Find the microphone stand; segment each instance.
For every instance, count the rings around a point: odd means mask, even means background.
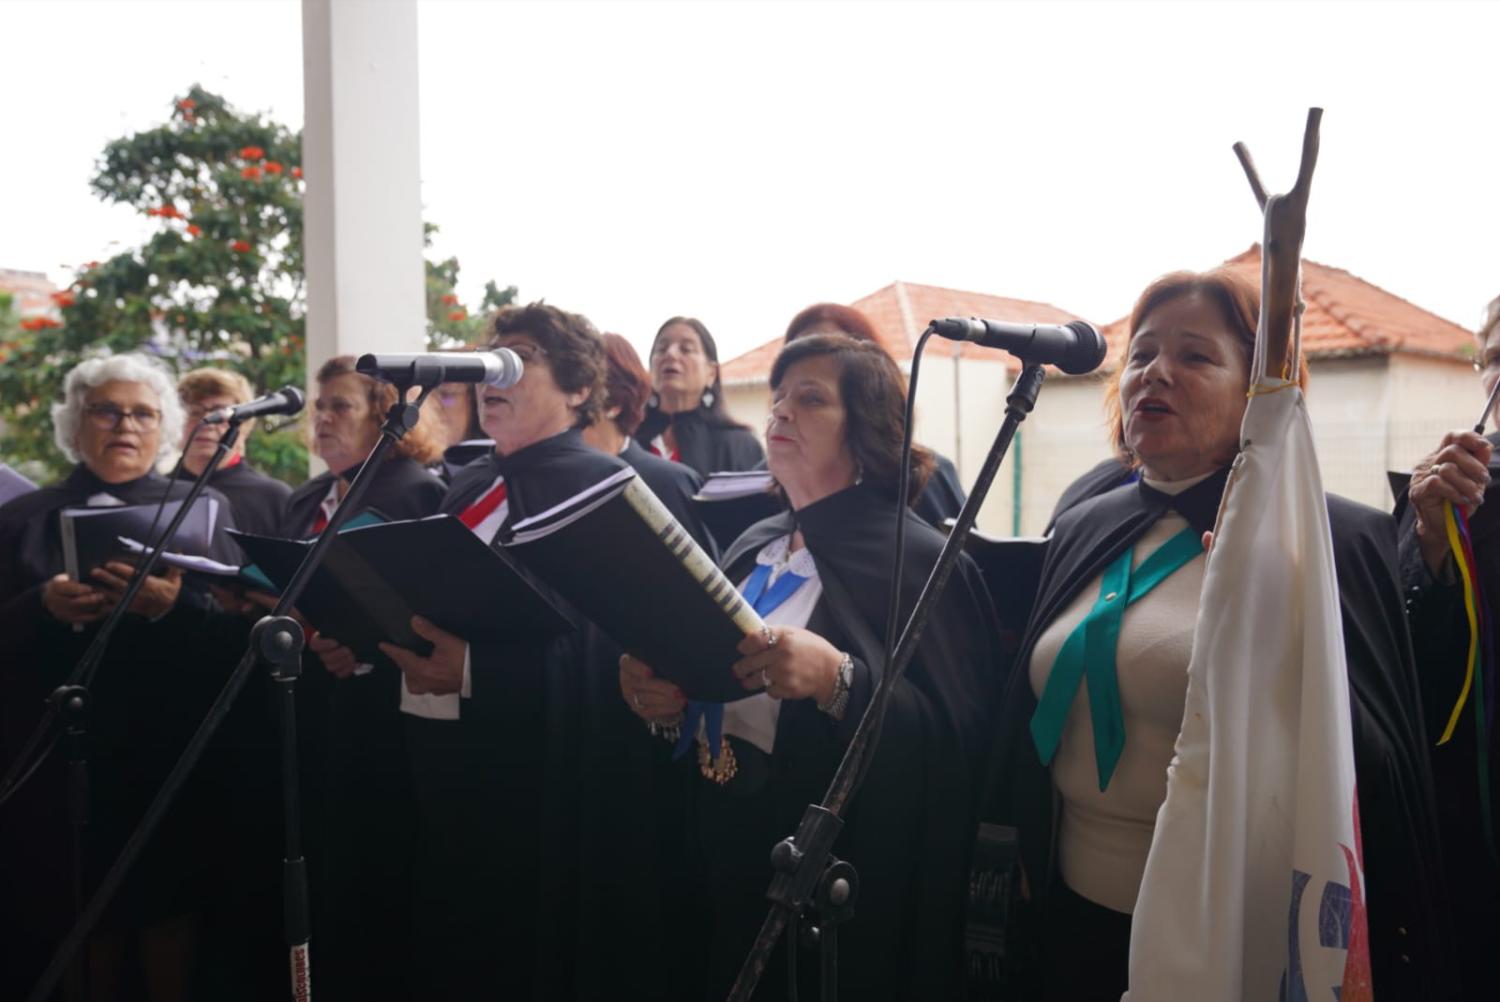
[[[1006,415],[970,493],[913,608],[891,659],[821,803],[808,806],[794,834],[780,841],[770,853],[774,875],[766,895],[773,903],[728,995],[729,1002],[747,1002],[753,994],[776,943],[790,922],[794,927],[810,905],[817,914],[817,926],[806,930],[821,949],[822,999],[832,1002],[837,994],[837,926],[852,916],[858,893],[858,877],[852,865],[833,856],[830,850],[843,826],[843,817],[863,782],[863,764],[873,756],[884,716],[896,682],[902,677],[924,629],[932,607],[944,589],[1016,430],[1034,408],[1045,374],[1041,366],[1027,361],[1007,399]],[[790,975],[795,1000],[796,969]],[[795,944],[788,942],[789,952],[795,958]]]
[[[419,361],[412,365],[409,382],[397,383],[398,399],[389,411],[379,439],[351,483],[349,491],[330,516],[328,524],[304,558],[270,614],[258,621],[251,631],[247,649],[129,838],[28,996],[28,1002],[45,1002],[55,989],[63,971],[87,939],[224,720],[254,668],[262,661],[270,665],[279,691],[286,855],[284,859],[284,922],[290,955],[292,998],[297,1002],[311,1002],[308,901],[306,864],[301,854],[300,808],[298,802],[294,696],[303,642],[302,627],[289,614],[350,513],[356,510],[386,454],[419,422],[421,404],[441,378],[441,369]],[[417,384],[424,389],[415,401],[405,402],[406,390]]]

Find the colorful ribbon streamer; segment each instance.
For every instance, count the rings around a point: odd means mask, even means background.
[[[1493,858],[1500,860],[1494,836],[1490,791],[1490,766],[1488,750],[1488,735],[1493,724],[1494,696],[1494,649],[1493,624],[1487,616],[1467,516],[1450,502],[1444,504],[1446,534],[1462,581],[1465,611],[1470,633],[1463,685],[1438,745],[1444,745],[1452,739],[1463,711],[1473,694],[1477,775],[1483,832],[1486,844]]]

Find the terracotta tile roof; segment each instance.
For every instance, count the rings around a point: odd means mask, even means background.
[[[909,362],[916,339],[931,319],[954,316],[972,316],[1021,322],[1064,323],[1081,318],[1048,304],[986,294],[897,281],[850,304],[865,313],[875,328],[879,342],[900,362]],[[723,363],[720,377],[729,385],[765,381],[783,342],[778,338]],[[980,358],[1003,361],[1012,371],[1019,371],[1021,364],[1005,352],[933,338],[926,350],[926,355],[949,356],[957,348],[963,358]]]
[[[1303,259],[1302,293],[1306,306],[1302,325],[1304,350],[1309,358],[1349,357],[1359,355],[1404,353],[1450,358],[1468,362],[1474,351],[1474,334],[1344,270]],[[1225,262],[1223,267],[1240,274],[1259,287],[1261,263],[1259,243]],[[1124,346],[1128,315],[1101,329],[1110,347],[1105,368],[1112,368]]]
[[[1303,320],[1304,347],[1311,358],[1399,353],[1435,356],[1467,362],[1473,355],[1474,334],[1342,269],[1303,259],[1303,296],[1307,305]],[[851,304],[864,312],[875,326],[879,340],[901,363],[910,361],[913,344],[930,319],[951,316],[972,316],[1024,322],[1063,323],[1080,318],[1049,304],[897,281]],[[727,385],[764,382],[782,344],[779,338],[723,363],[722,378]],[[1021,364],[1007,353],[933,339],[927,353],[947,356],[957,347],[965,358],[1001,359],[1013,373]],[[1260,247],[1257,243],[1222,265],[1260,285]],[[1112,369],[1123,349],[1128,315],[1101,329],[1110,347],[1104,369]]]

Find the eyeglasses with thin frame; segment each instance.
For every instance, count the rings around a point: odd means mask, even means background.
[[[547,359],[547,352],[541,346],[524,343],[506,345],[502,344],[495,346],[506,348],[514,353],[521,359],[523,366],[535,364],[538,360]]]
[[[85,413],[93,425],[102,430],[111,430],[119,428],[126,419],[130,419],[140,431],[149,432],[157,428],[161,418],[161,412],[153,409],[142,408],[126,411],[115,405],[104,403],[85,406]]]

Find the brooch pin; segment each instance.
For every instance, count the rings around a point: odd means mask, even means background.
[[[702,776],[722,786],[727,783],[737,774],[738,766],[734,753],[726,737],[721,737],[719,753],[716,759],[710,757],[707,740],[700,736],[698,740],[698,762]]]

